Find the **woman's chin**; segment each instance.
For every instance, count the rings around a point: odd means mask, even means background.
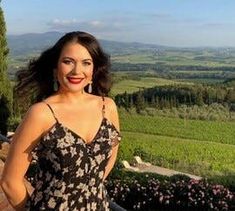
[[[61,87],[60,90],[62,93],[79,93],[84,91],[84,87],[79,86],[81,87],[67,86],[64,88]]]

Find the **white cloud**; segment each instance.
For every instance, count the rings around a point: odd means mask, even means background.
[[[113,31],[117,31],[121,30],[122,24],[121,24],[117,22],[107,22],[98,20],[82,21],[76,20],[78,19],[66,20],[54,19],[54,20],[48,23],[47,24],[49,28],[49,30],[69,31],[72,30],[84,30],[94,32],[102,32]]]

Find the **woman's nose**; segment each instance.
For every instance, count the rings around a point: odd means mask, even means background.
[[[82,65],[78,63],[77,62],[74,66],[73,71],[73,73],[79,74],[78,73],[82,72]]]

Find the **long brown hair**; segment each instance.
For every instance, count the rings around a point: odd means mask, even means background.
[[[92,94],[103,96],[107,96],[111,88],[111,74],[109,73],[110,65],[110,59],[108,55],[104,52],[96,38],[90,34],[85,32],[76,31],[74,32],[70,32],[66,34],[57,41],[55,45],[41,53],[39,57],[30,61],[27,68],[17,71],[17,83],[15,87],[16,95],[20,102],[24,103],[28,100],[30,101],[29,104],[40,101],[54,93],[53,86],[54,81],[53,71],[56,67],[58,62],[59,57],[63,48],[67,43],[72,42],[76,42],[80,44],[86,48],[90,54],[93,60],[94,66],[94,70],[92,78]],[[84,89],[87,91],[88,87],[87,85]]]

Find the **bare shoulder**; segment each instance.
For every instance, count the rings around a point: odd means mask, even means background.
[[[114,112],[118,109],[117,108],[115,101],[111,98],[109,97],[104,97],[105,101],[106,109],[111,112],[115,111]]]
[[[36,112],[44,112],[45,110],[46,104],[42,102],[39,102],[34,104],[29,108],[28,112],[31,112],[32,114]]]
[[[19,182],[23,181],[24,176],[29,166],[30,162],[32,158],[31,152],[39,141],[44,131],[46,121],[48,117],[46,117],[47,113],[45,105],[42,103],[36,103],[29,108],[20,124],[19,124],[11,141],[11,143],[4,169],[3,178],[7,178],[6,181],[16,181],[12,184],[19,184]]]
[[[114,109],[114,112],[117,108],[116,107],[115,101],[110,97],[104,97],[104,102],[102,100],[101,99],[101,96],[98,96],[94,95],[89,99],[93,99],[95,103],[96,101],[100,107],[101,103],[101,101],[102,101],[102,103],[102,104],[104,103],[105,107],[106,114],[107,113],[111,113]]]
[[[109,120],[115,127],[118,131],[120,131],[119,118],[119,117],[116,104],[114,100],[113,99],[109,97],[105,97],[105,106],[106,116]]]
[[[41,103],[36,103],[31,106],[26,113],[23,118],[21,122],[17,128],[13,137],[12,143],[14,143],[13,145],[19,146],[18,145],[18,144],[26,146],[27,145],[31,145],[34,141],[39,139],[39,138],[48,128],[49,122],[48,111],[45,103],[39,102]]]
[[[48,117],[49,110],[46,104],[42,102],[38,102],[38,103],[33,104],[29,109],[26,114],[26,116],[29,116],[33,118],[34,117],[38,117],[36,118],[40,121],[41,120],[46,120]]]
[[[51,123],[51,116],[50,111],[48,107],[45,103],[41,102],[40,102],[33,104],[28,110],[25,115],[23,123],[24,122],[31,122],[34,124],[34,128],[36,126],[35,123],[36,123],[39,128],[40,126],[42,130],[46,130]]]

